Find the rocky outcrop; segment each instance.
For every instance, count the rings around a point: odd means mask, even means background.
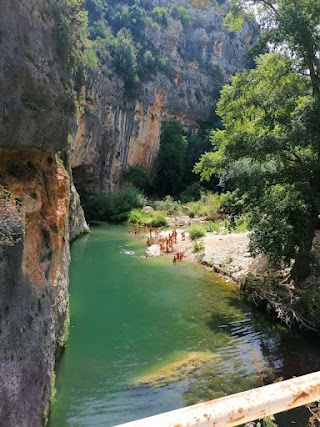
[[[152,45],[159,55],[168,61],[167,71],[158,72],[142,82],[136,99],[127,99],[123,82],[117,75],[111,75],[112,64],[108,69],[108,73],[101,70],[94,72],[88,80],[84,95],[86,102],[85,114],[78,119],[78,127],[75,133],[72,164],[76,186],[80,194],[86,195],[106,191],[112,191],[121,185],[121,176],[131,165],[140,166],[149,174],[153,172],[154,161],[158,151],[161,125],[162,120],[177,119],[188,132],[197,132],[197,121],[210,122],[211,111],[222,85],[233,73],[244,68],[247,49],[256,39],[257,31],[254,25],[246,23],[240,33],[232,33],[222,25],[225,12],[216,6],[201,10],[197,8],[196,3],[186,0],[179,0],[174,3],[183,5],[189,10],[189,23],[186,27],[178,20],[171,17],[168,28],[146,24],[143,41]],[[173,4],[172,0],[140,2],[149,10],[156,6],[169,6]]]
[[[78,193],[73,183],[71,184],[70,193],[69,218],[69,236],[70,242],[83,234],[89,233],[89,228],[85,219],[84,213],[80,203],[80,198]]]
[[[1,265],[0,286],[1,333],[0,340],[0,425],[25,427],[40,426],[47,413],[53,386],[52,381],[56,352],[59,347],[64,345],[66,337],[66,320],[68,316],[68,277],[69,255],[68,222],[69,194],[69,176],[58,157],[38,149],[20,149],[0,148],[0,174],[1,182],[6,184],[11,193],[18,196],[22,204],[24,234],[21,241],[12,246],[0,246],[0,261]]]
[[[11,246],[0,245],[0,425],[8,427],[38,427],[44,423],[48,414],[56,352],[65,343],[67,331],[68,307],[69,227],[70,181],[68,151],[68,120],[73,111],[73,100],[66,92],[63,82],[67,73],[58,58],[52,9],[53,2],[46,0],[3,0],[1,4],[0,27],[0,184],[20,199],[23,231],[20,241]]]

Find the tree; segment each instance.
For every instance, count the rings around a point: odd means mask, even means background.
[[[185,169],[185,159],[187,143],[186,137],[184,136],[182,127],[178,122],[171,120],[162,124],[160,142],[160,147],[156,162],[157,170],[157,176],[155,185],[157,190],[159,191],[161,195],[175,195],[179,193],[182,188]]]
[[[217,111],[222,118],[225,129],[216,131],[211,136],[215,151],[207,153],[201,157],[194,170],[207,180],[215,173],[220,173],[220,184],[227,190],[236,190],[240,197],[245,199],[244,208],[249,215],[249,224],[254,231],[251,238],[251,250],[265,253],[274,264],[279,265],[281,259],[288,263],[294,259],[292,277],[298,281],[304,279],[310,272],[310,256],[315,227],[320,211],[320,170],[319,147],[316,136],[320,134],[319,111],[318,99],[314,96],[312,81],[296,72],[296,61],[280,54],[268,54],[258,57],[256,69],[238,74],[232,78],[231,85],[223,88]]]
[[[114,66],[118,74],[122,77],[124,81],[126,94],[133,97],[139,79],[137,73],[137,51],[134,44],[130,30],[121,29],[117,34],[113,41],[111,48],[112,57]]]
[[[223,179],[226,185],[232,174],[239,177],[238,171],[242,170],[242,177],[247,179],[259,170],[259,184],[264,190],[264,204],[259,196],[256,209],[252,211],[252,225],[269,217],[270,230],[267,226],[264,232],[262,225],[256,224],[256,231],[253,235],[252,245],[266,253],[274,260],[293,258],[295,262],[292,271],[293,278],[303,280],[310,273],[310,255],[313,238],[319,212],[318,201],[320,189],[320,133],[319,124],[320,102],[320,63],[319,59],[320,47],[320,2],[312,0],[233,0],[231,12],[226,16],[226,24],[235,28],[241,26],[246,16],[254,11],[259,18],[261,31],[261,41],[271,49],[281,49],[291,60],[290,72],[282,78],[297,81],[298,76],[300,89],[308,80],[309,87],[293,96],[290,85],[284,90],[283,81],[276,79],[265,92],[258,84],[258,80],[263,87],[263,82],[259,77],[259,70],[271,84],[272,69],[261,63],[253,74],[244,74],[234,81],[229,93],[233,106],[228,107],[222,99],[219,109],[223,117],[231,112],[230,108],[238,108],[238,115],[244,119],[236,118],[234,127],[226,117],[226,133],[217,134],[212,138],[219,148],[216,154],[209,154],[202,158],[196,169],[205,176],[211,170],[216,169],[219,155],[221,161],[232,146],[239,153],[238,158],[234,157],[234,171],[230,166]],[[277,202],[278,212],[283,217],[283,222],[276,225],[276,206],[272,204]],[[235,90],[241,91],[242,106],[236,103]],[[269,195],[265,186],[268,174],[273,178],[269,183]],[[248,94],[242,93],[241,84],[248,89]],[[286,101],[286,90],[290,95],[291,104]],[[227,99],[229,89],[225,89],[223,97]],[[290,238],[289,248],[283,238]],[[263,103],[263,97],[271,104]],[[253,184],[247,180],[248,187]],[[239,107],[247,110],[241,112]],[[224,145],[230,148],[225,150]],[[240,155],[242,149],[246,150]],[[231,134],[238,137],[232,138]]]
[[[69,68],[75,71],[81,59],[80,48],[82,44],[82,39],[86,36],[87,20],[87,13],[84,9],[84,0],[56,0],[53,4],[53,8],[55,16],[56,25],[57,49],[59,54]]]
[[[190,18],[190,15],[187,9],[182,5],[176,6],[178,5],[173,5],[170,9],[170,13],[173,18],[181,21],[181,22],[184,27],[188,26]]]
[[[153,19],[159,24],[164,27],[167,27],[169,23],[169,14],[168,9],[164,7],[159,7],[157,6],[153,8],[152,13]]]
[[[319,100],[320,88],[320,64],[319,60],[320,44],[320,33],[319,29],[320,21],[320,2],[313,0],[233,0],[233,8],[226,18],[226,24],[233,24],[239,29],[245,17],[245,12],[255,10],[259,18],[262,37],[265,43],[269,42],[284,49],[286,49],[290,56],[294,58],[302,73],[307,72],[312,84],[313,93]]]

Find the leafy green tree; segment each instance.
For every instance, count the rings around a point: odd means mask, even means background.
[[[320,135],[319,106],[311,80],[297,73],[295,60],[278,54],[267,54],[258,58],[256,69],[240,73],[232,78],[232,84],[223,88],[217,111],[222,118],[225,129],[216,131],[211,135],[215,151],[202,155],[194,170],[204,179],[208,179],[215,173],[220,173],[221,185],[230,190],[237,190],[239,196],[246,198],[242,208],[249,213],[249,224],[254,231],[251,240],[252,251],[264,252],[274,264],[278,265],[283,260],[289,264],[291,260],[295,260],[291,275],[298,281],[304,279],[310,272],[310,253],[316,224],[320,210],[320,163],[318,137]]]
[[[209,130],[204,127],[209,125],[207,124],[202,126],[199,130],[197,135],[189,136],[187,140],[187,147],[185,159],[185,166],[184,183],[187,185],[192,185],[195,181],[199,181],[199,177],[194,174],[193,170],[194,164],[198,161],[200,156],[207,151],[210,151],[211,147],[211,142],[209,136]],[[211,179],[209,184],[203,186],[210,188],[209,187],[214,185],[214,181]]]
[[[255,209],[252,204],[252,226],[257,227],[252,239],[252,249],[256,248],[266,253],[275,262],[281,258],[295,260],[291,275],[298,280],[305,278],[310,270],[310,254],[315,227],[318,220],[319,209],[318,205],[320,186],[320,132],[319,125],[320,103],[320,64],[319,60],[320,42],[320,2],[312,0],[233,0],[231,12],[226,16],[226,24],[234,30],[239,29],[246,16],[254,11],[259,17],[261,31],[260,46],[269,44],[270,49],[281,48],[292,60],[292,64],[288,69],[288,62],[282,60],[278,65],[270,59],[263,64],[261,59],[257,70],[252,75],[244,74],[233,81],[232,89],[225,89],[219,108],[226,126],[226,133],[216,134],[213,139],[218,151],[202,158],[196,169],[205,176],[209,170],[217,170],[218,159],[220,155],[221,167],[229,149],[221,148],[224,146],[238,150],[239,156],[233,158],[234,164],[226,168],[222,180],[227,186],[236,179],[245,179],[248,187],[253,185],[256,189],[250,196],[258,202]],[[232,110],[238,112],[233,126],[227,118]],[[259,75],[260,71],[270,83],[265,86]],[[240,90],[239,103],[237,106],[235,90]],[[229,95],[232,101],[229,109],[225,104]],[[248,89],[248,95],[244,94],[241,89],[241,84]],[[280,68],[284,69],[285,62],[288,73],[279,73]],[[268,218],[270,227],[261,224]],[[256,197],[259,188],[264,197]],[[254,185],[251,178],[257,174]],[[263,104],[262,94],[267,102]],[[286,89],[285,80],[289,82]],[[282,220],[280,225],[278,217]],[[296,92],[292,93],[294,87]]]
[[[153,8],[152,13],[153,19],[159,24],[164,27],[167,27],[169,23],[169,16],[168,9],[164,7],[159,7],[157,6]]]
[[[110,221],[121,222],[127,220],[131,210],[135,208],[141,208],[144,203],[144,198],[140,191],[133,187],[129,187],[111,195],[110,193],[101,193],[88,198],[84,199],[82,203],[86,218],[88,221],[92,221],[96,220],[101,221]]]
[[[58,52],[66,65],[74,72],[81,59],[81,48],[82,44],[81,40],[86,36],[87,18],[87,13],[84,9],[84,0],[56,0],[53,5],[53,9],[55,17]]]
[[[85,0],[85,5],[86,9],[88,12],[88,17],[89,23],[96,21],[102,20],[104,18],[107,7],[107,4],[105,0]]]
[[[187,140],[183,133],[183,130],[181,126],[178,122],[172,120],[162,124],[160,142],[160,147],[156,162],[157,168],[157,176],[155,184],[156,190],[162,195],[176,195],[182,190],[183,182],[183,178],[185,170],[185,159],[187,143]]]
[[[182,24],[184,27],[188,26],[190,18],[190,16],[188,10],[182,5],[176,6],[178,5],[175,5],[170,8],[170,13],[173,18],[180,20]]]
[[[143,191],[143,192],[148,193],[150,185],[149,179],[146,173],[141,167],[137,166],[130,166],[128,170],[124,173],[123,178],[124,181],[130,183],[136,188]]]
[[[138,64],[137,63],[137,51],[134,44],[130,31],[125,29],[121,29],[117,34],[116,38],[114,38],[113,43],[111,47],[111,52],[114,66],[118,74],[123,78],[125,86],[125,90],[128,95],[134,95],[139,79],[137,73]]]
[[[150,50],[146,50],[143,54],[139,64],[140,74],[143,77],[147,76],[155,72],[157,67],[157,62],[155,57],[151,51]]]
[[[303,73],[307,71],[312,84],[313,94],[319,98],[320,88],[319,56],[320,44],[320,34],[319,30],[320,20],[320,2],[313,0],[233,0],[233,8],[226,18],[226,24],[233,25],[234,29],[239,29],[244,19],[246,12],[251,11],[251,17],[253,8],[259,16],[262,38],[266,43],[270,42],[288,51],[291,56],[294,56],[297,65]]]
[[[124,28],[130,30],[133,36],[139,38],[143,34],[146,23],[146,12],[137,5],[130,6],[126,6],[118,4],[115,9],[114,13],[109,13],[109,20],[112,25],[114,31],[116,32]]]

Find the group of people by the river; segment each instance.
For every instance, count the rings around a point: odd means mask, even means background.
[[[160,253],[164,253],[166,254],[173,253],[173,263],[176,263],[178,261],[182,261],[185,256],[182,252],[176,252],[175,254],[174,245],[177,244],[178,237],[178,233],[176,229],[174,229],[166,235],[162,235],[163,227],[157,228],[151,226],[149,227],[144,227],[144,233],[147,237],[147,243],[149,247],[154,244],[159,245],[160,249]],[[140,226],[136,226],[133,231],[129,227],[128,233],[134,233],[136,235],[140,235]],[[186,237],[184,229],[180,231],[182,241],[184,241]]]

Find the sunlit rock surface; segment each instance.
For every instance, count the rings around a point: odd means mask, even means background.
[[[189,133],[197,133],[197,121],[210,122],[213,107],[222,86],[228,79],[230,75],[245,67],[247,50],[255,42],[257,35],[256,26],[245,23],[240,33],[230,32],[223,24],[225,13],[216,6],[200,10],[195,2],[180,0],[176,4],[183,4],[188,10],[190,18],[189,24],[185,29],[180,21],[171,18],[168,29],[146,25],[143,40],[147,43],[151,43],[161,56],[168,59],[168,69],[166,73],[157,73],[141,83],[141,87],[135,99],[128,98],[125,93],[123,81],[114,73],[107,74],[101,70],[94,71],[83,89],[86,106],[84,115],[78,119],[77,128],[74,133],[74,145],[72,157],[72,164],[76,186],[81,195],[88,195],[119,188],[123,172],[133,165],[142,167],[147,173],[152,174],[155,159],[158,152],[161,124],[162,120],[177,119]],[[157,1],[153,0],[140,3],[149,9],[155,6],[169,6],[173,4],[172,0]]]

